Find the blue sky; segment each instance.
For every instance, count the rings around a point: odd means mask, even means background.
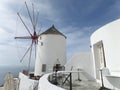
[[[120,18],[120,0],[26,0],[28,4],[29,7],[31,7],[31,2],[33,2],[35,6],[35,10],[40,13],[39,14],[39,20],[37,28],[38,28],[38,31],[42,25],[42,31],[44,31],[48,28],[53,24],[54,24],[56,28],[67,36],[67,55],[68,59],[76,53],[81,52],[85,52],[90,51],[90,37],[91,35],[95,30],[108,23],[119,18]],[[26,65],[27,61],[27,59],[20,64],[20,58],[24,53],[27,47],[30,43],[29,41],[25,41],[21,40],[17,41],[13,39],[16,36],[24,35],[28,34],[24,27],[21,23],[16,13],[19,12],[26,23],[27,25],[30,24],[30,21],[27,14],[24,2],[26,2],[23,0],[1,0],[0,3],[0,53],[0,65]]]

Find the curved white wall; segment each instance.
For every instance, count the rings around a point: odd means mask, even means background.
[[[91,43],[93,56],[94,58],[94,62],[95,60],[94,45],[99,42],[102,41],[104,48],[105,58],[106,62],[106,66],[110,69],[111,73],[117,74],[118,73],[113,71],[119,71],[118,74],[119,72],[119,76],[120,74],[120,19],[117,20],[112,22],[104,26],[93,33],[91,37]]]
[[[51,73],[47,74],[46,74],[40,78],[38,88],[38,90],[66,90],[62,88],[52,84],[48,81],[48,77],[50,74]]]
[[[19,75],[20,82],[19,85],[19,90],[34,90],[34,89],[38,84],[38,80],[35,80],[29,79],[29,77],[20,72]]]
[[[46,64],[46,69],[47,71],[45,72],[49,72],[53,69],[53,65],[56,63],[57,59],[60,61],[61,65],[64,65],[66,62],[66,39],[65,37],[61,35],[51,34],[44,34],[40,36],[38,40],[37,54],[36,58],[35,69],[35,74],[36,76],[40,76],[42,73],[42,64]],[[43,45],[40,44],[42,43]]]
[[[93,63],[95,63],[93,61],[91,52],[82,52],[80,53],[76,53],[68,62],[65,66],[66,70],[70,71],[72,66],[74,68],[72,70],[78,71],[76,70],[81,69],[84,71],[80,73],[80,78],[83,80],[87,80],[85,79],[90,80],[95,80],[94,71]],[[73,76],[74,78],[72,79],[78,79],[78,73],[74,73]]]

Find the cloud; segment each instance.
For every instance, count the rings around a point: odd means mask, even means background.
[[[0,13],[1,11],[0,18],[0,63],[3,64],[10,64],[14,65],[15,64],[19,64],[19,59],[17,53],[16,45],[16,41],[14,39],[16,32],[16,27],[20,25],[17,23],[16,25],[17,20],[17,16],[16,12],[18,11],[13,11],[12,7],[14,7],[11,5],[16,5],[21,6],[23,2],[23,1],[21,2],[20,0],[19,2],[16,0],[7,1],[9,0],[2,0],[4,1],[0,1]],[[26,45],[22,43],[22,40],[19,45],[24,46]],[[23,26],[18,29],[23,30],[24,30],[24,27]],[[24,51],[22,47],[21,49],[23,51]],[[23,33],[22,30],[21,33]],[[17,6],[16,8],[18,8]],[[25,47],[24,48],[25,50]]]
[[[9,64],[15,65],[13,64],[18,64],[17,57],[17,56],[16,53],[17,55],[15,48],[12,47],[8,45],[6,46],[7,45],[1,46],[0,44],[0,64],[4,64],[11,65]]]
[[[71,56],[78,52],[90,52],[90,37],[94,30],[95,31],[99,26],[84,27],[80,28],[82,27],[67,26],[65,27],[60,29],[67,37],[67,41],[66,39],[67,43],[67,54],[68,60],[69,60]]]
[[[67,37],[67,53],[69,58],[72,55],[77,52],[86,51],[90,51],[89,44],[90,46],[90,39],[89,41],[90,36],[96,29],[114,19],[116,19],[120,17],[120,1],[118,0],[115,1],[113,0],[106,1],[102,0],[95,0],[91,1],[89,0],[83,1],[75,0],[77,1],[67,0],[58,1],[54,0],[50,1],[51,0],[27,0],[28,6],[29,7],[31,12],[32,12],[31,3],[32,1],[35,5],[35,10],[40,12],[39,13],[38,31],[41,26],[39,25],[42,24],[42,29],[43,31],[50,27],[51,24],[55,24],[58,26],[58,30],[59,30],[64,33]],[[19,12],[21,16],[25,22],[27,26],[29,26],[30,31],[33,31],[30,20],[27,13],[25,6],[24,1],[10,0],[1,0],[0,3],[0,13],[1,11],[0,20],[0,49],[4,53],[0,53],[0,57],[1,61],[3,59],[7,62],[6,54],[10,60],[14,59],[14,60],[19,58],[13,56],[17,54],[11,53],[10,54],[11,51],[15,52],[16,47],[20,48],[21,52],[25,52],[25,51],[28,47],[30,45],[31,41],[23,40],[17,40],[17,44],[16,46],[16,42],[14,39],[15,36],[22,36],[29,35],[23,24],[21,22],[19,18],[16,13]]]
[[[14,37],[13,39],[13,34],[9,32],[8,32],[5,30],[1,28],[0,29],[0,46],[3,45],[11,45],[12,47],[14,40],[13,42]]]

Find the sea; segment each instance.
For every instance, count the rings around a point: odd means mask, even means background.
[[[14,77],[18,77],[19,76],[19,72],[23,72],[22,71],[27,69],[21,66],[0,66],[0,85],[3,85],[5,81],[5,76],[9,71],[13,76]],[[33,68],[31,68],[30,71],[33,72]]]

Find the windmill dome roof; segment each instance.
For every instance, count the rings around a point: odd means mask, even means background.
[[[41,35],[46,34],[52,34],[61,35],[65,37],[66,39],[66,36],[62,33],[56,29],[54,25],[53,24],[50,28],[45,31],[46,32],[41,33]]]

